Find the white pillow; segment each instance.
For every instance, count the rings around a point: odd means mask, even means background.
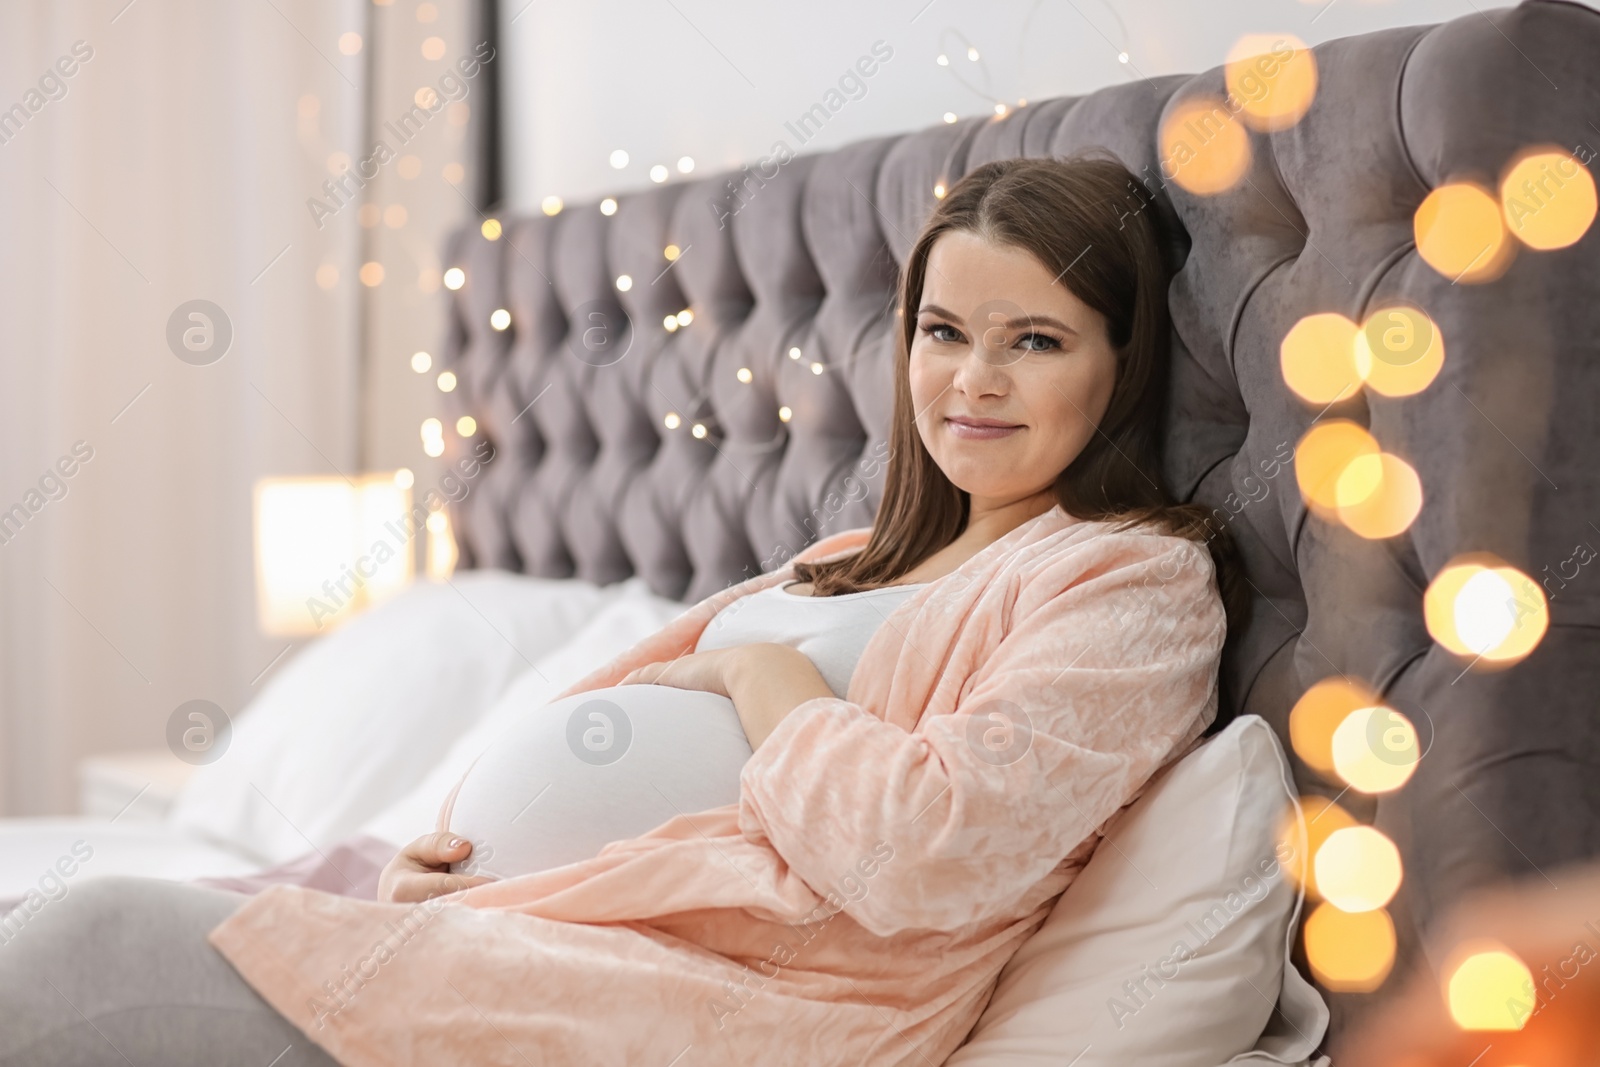
[[[1154,778],[1143,795],[1110,821],[1104,840],[1042,925],[1003,969],[993,996],[965,1044],[946,1061],[949,1067],[1127,1067],[1217,1067],[1223,1063],[1302,1064],[1312,1055],[1328,1024],[1327,1006],[1288,959],[1302,895],[1280,861],[1294,856],[1276,848],[1286,819],[1297,810],[1287,762],[1272,729],[1259,716],[1243,716]]]
[[[457,784],[475,759],[529,711],[543,706],[570,685],[661,628],[687,608],[681,602],[652,596],[639,580],[630,580],[617,598],[596,613],[572,638],[535,662],[536,668],[520,676],[472,729],[461,737],[425,778],[401,798],[364,825],[359,830],[399,847],[433,830],[444,799]]]
[[[622,591],[578,580],[542,579],[495,571],[470,571],[443,583],[419,583],[312,642],[284,664],[235,720],[228,748],[214,761],[199,767],[175,802],[170,821],[275,864],[346,838],[418,782],[514,680]]]

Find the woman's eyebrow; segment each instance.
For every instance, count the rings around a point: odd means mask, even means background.
[[[1008,321],[1002,324],[1008,328],[1027,327],[1037,325],[1051,326],[1073,336],[1078,336],[1078,332],[1067,324],[1049,315],[1025,315]],[[959,322],[963,321],[961,317],[936,304],[926,304],[919,309],[919,314],[930,313]]]

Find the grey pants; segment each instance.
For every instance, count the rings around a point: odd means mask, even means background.
[[[33,913],[19,930],[15,919],[0,928],[0,1067],[99,1067],[338,1067],[337,1062],[267,1003],[205,939],[206,934],[248,899],[244,894],[162,880],[113,876],[87,880]]]

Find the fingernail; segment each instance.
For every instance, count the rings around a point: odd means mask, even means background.
[[[453,849],[457,848],[466,843],[463,839],[458,837],[452,839],[447,846],[448,848]]]

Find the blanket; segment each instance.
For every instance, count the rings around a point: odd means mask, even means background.
[[[594,859],[413,904],[379,902],[293,885],[269,885],[210,933],[208,938],[258,992],[340,1062],[351,1067],[434,1063],[603,1065],[939,1064],[962,1042],[986,1004],[999,972],[1088,860],[1106,821],[1204,730],[1216,713],[1216,675],[1226,624],[1207,547],[1182,538],[1077,519],[1057,508],[1019,527],[897,607],[867,645],[845,698],[816,698],[795,708],[743,768],[739,803],[675,817],[642,837],[611,843]],[[788,565],[712,596],[568,691],[581,693],[614,684],[636,666],[691,651],[709,619],[726,604],[793,576]],[[867,531],[849,531],[812,546],[803,559],[859,549]],[[454,792],[439,812],[445,829]]]

